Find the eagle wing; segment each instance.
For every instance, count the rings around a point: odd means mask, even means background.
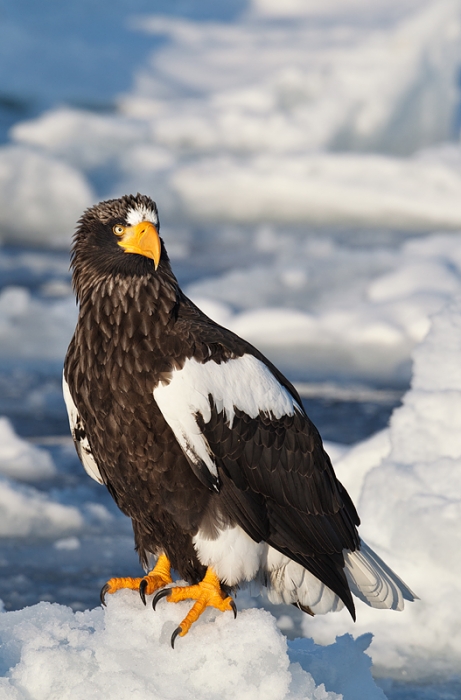
[[[84,422],[76,406],[69,389],[65,374],[63,374],[63,394],[67,410],[71,432],[76,450],[85,470],[89,476],[102,485],[103,481],[100,471],[94,458],[93,454],[85,428]]]
[[[346,491],[337,479],[318,432],[305,413],[296,391],[262,355],[248,352],[220,362],[216,357],[202,361],[188,357],[181,369],[173,370],[168,383],[159,384],[154,391],[154,397],[165,419],[172,429],[197,476],[212,489],[217,490],[226,513],[256,541],[264,541],[309,570],[340,596],[349,608],[353,606],[344,572],[343,550],[355,550],[360,546],[356,527],[359,523],[358,515]]]

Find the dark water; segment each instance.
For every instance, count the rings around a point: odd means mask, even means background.
[[[433,682],[426,684],[408,683],[387,679],[378,679],[376,682],[382,689],[389,700],[461,700],[461,680],[459,677],[446,681]]]
[[[318,397],[316,398],[303,399],[303,405],[310,418],[318,428],[323,439],[348,445],[354,444],[383,429],[387,426],[393,409],[399,405],[400,401],[398,397],[383,401],[371,401],[343,400]]]

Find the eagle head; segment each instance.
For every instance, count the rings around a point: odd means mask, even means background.
[[[159,235],[159,221],[156,203],[147,196],[139,194],[127,195],[120,198],[104,201],[86,210],[79,222],[73,241],[71,264],[73,271],[73,280],[77,295],[87,286],[91,286],[110,275],[118,274],[123,277],[134,277],[154,274],[161,263],[169,261],[162,241]]]

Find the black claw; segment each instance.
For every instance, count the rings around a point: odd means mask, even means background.
[[[148,583],[146,579],[142,579],[139,585],[139,593],[142,601],[145,606],[146,606],[146,599],[145,592],[148,585]]]
[[[156,605],[160,599],[169,595],[170,591],[170,589],[169,588],[165,588],[163,589],[158,591],[154,597],[152,601],[152,605],[154,612],[156,608]]]
[[[235,602],[232,600],[231,599],[230,605],[232,609],[234,615],[234,619],[236,619],[237,615],[237,608]]]
[[[181,627],[179,625],[174,631],[171,637],[171,646],[174,650],[174,644],[177,637],[182,631]]]
[[[110,587],[108,583],[106,583],[102,588],[100,592],[100,600],[102,605],[106,607],[105,596],[110,589]]]

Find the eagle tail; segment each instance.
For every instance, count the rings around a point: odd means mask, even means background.
[[[404,606],[404,600],[413,601],[418,598],[411,590],[367,544],[362,539],[360,549],[352,552],[344,551],[345,563],[345,573],[352,593],[371,607],[385,609],[402,610]]]

